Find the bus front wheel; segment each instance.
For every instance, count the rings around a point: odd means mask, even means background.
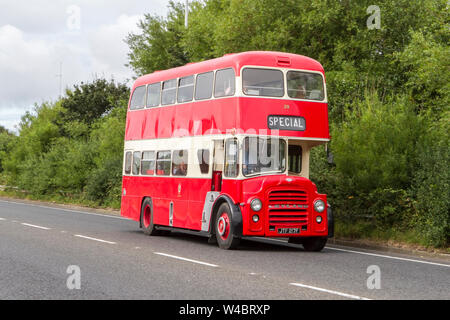
[[[312,252],[318,252],[322,250],[325,246],[327,241],[327,237],[313,237],[309,238],[306,238],[302,240],[302,244],[305,250],[305,251]]]
[[[215,223],[215,231],[217,242],[220,248],[225,249],[236,249],[240,242],[240,238],[234,236],[234,232],[231,217],[232,219],[231,211],[227,203],[224,203],[220,205],[217,213]]]

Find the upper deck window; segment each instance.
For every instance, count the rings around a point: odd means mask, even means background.
[[[264,69],[251,68],[247,68],[243,70],[243,90],[244,94],[248,95],[257,96],[263,96],[280,97],[284,96],[284,85],[283,74],[280,70]]]
[[[235,74],[234,69],[230,68],[228,69],[220,70],[216,72],[215,88],[214,95],[216,97],[233,96],[235,93]]]
[[[147,107],[154,107],[159,106],[160,102],[161,89],[161,85],[160,83],[156,83],[148,86],[148,92],[147,103]]]
[[[213,86],[214,72],[209,72],[197,75],[196,84],[195,95],[195,99],[198,100],[210,99],[212,96]]]
[[[167,105],[174,104],[176,101],[177,81],[176,79],[172,79],[174,80],[170,80],[163,82],[162,89],[162,103],[163,105]]]
[[[179,80],[178,93],[178,97],[177,99],[179,103],[187,102],[193,100],[194,88],[194,77],[192,76],[187,76],[189,77],[180,78]]]
[[[146,91],[146,87],[145,86],[141,86],[136,88],[135,89],[132,96],[130,106],[130,110],[134,110],[144,108],[145,106]]]
[[[324,90],[323,78],[321,74],[316,73],[312,73],[300,71],[289,71],[287,74],[287,79],[288,93],[289,97],[293,98],[310,100],[323,101],[325,97]]]

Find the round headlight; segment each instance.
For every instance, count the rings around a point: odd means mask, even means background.
[[[261,210],[262,208],[262,203],[260,199],[256,198],[251,201],[251,207],[253,211],[257,212]]]
[[[325,209],[325,205],[324,201],[320,200],[318,200],[314,202],[314,208],[316,212],[320,213],[324,211]]]
[[[259,220],[259,216],[255,214],[256,215],[253,215],[252,219],[254,223],[257,223]]]
[[[321,216],[317,216],[316,218],[316,222],[320,224],[322,221],[322,217]]]

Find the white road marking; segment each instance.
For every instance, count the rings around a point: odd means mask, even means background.
[[[91,237],[80,235],[75,235],[73,236],[81,238],[95,241],[109,244],[116,244],[116,242],[113,242]]]
[[[310,289],[327,293],[341,296],[352,299],[361,300],[371,300],[371,299],[354,295],[344,293],[332,290],[311,286],[298,283],[290,283],[290,285],[296,286],[304,288]]]
[[[399,260],[403,261],[419,263],[433,265],[446,267],[450,267],[450,264],[445,264],[428,261],[405,258],[394,256],[385,255],[372,253],[368,252],[358,251],[354,250],[344,249],[327,246],[324,248],[327,249],[345,252],[357,254],[366,255],[384,258]],[[255,237],[255,238],[268,241],[279,242],[286,244],[288,244],[288,242],[284,240],[267,238],[257,237]]]
[[[450,267],[450,265],[448,264],[444,264],[427,261],[405,258],[398,257],[385,255],[378,254],[365,252],[350,250],[338,248],[330,247],[326,247],[326,249],[327,249],[346,252],[358,254],[366,255],[385,258],[411,262],[426,264],[440,266],[446,267]]]
[[[439,266],[450,267],[450,264],[444,264],[427,261],[411,259],[404,258],[392,256],[384,255],[377,254],[359,251],[342,249],[326,246],[325,248],[327,249],[340,251],[358,254],[374,256],[379,257],[399,260]],[[117,216],[92,213],[81,211],[72,210],[60,208],[51,207],[40,205],[30,204],[11,201],[1,200],[0,201],[1,202],[16,204],[21,205],[31,206],[50,209],[82,214],[98,216],[117,219],[130,220],[126,218]],[[277,242],[281,242],[287,244],[288,242],[283,240],[267,238],[255,237],[264,240],[272,241]],[[19,221],[12,220],[13,223],[17,223]]]
[[[212,267],[220,267],[217,265],[208,263],[196,260],[185,258],[168,254],[158,252],[154,252],[154,254],[155,254],[167,257],[176,259],[190,262],[195,263]]]
[[[90,215],[106,217],[110,218],[126,220],[131,220],[120,216],[92,213],[83,211],[72,210],[68,209],[51,207],[47,206],[39,205],[24,203],[16,202],[12,201],[0,200],[0,202],[10,203],[15,204],[29,206],[42,208],[49,209],[57,210],[75,213]]]
[[[0,217],[0,221],[5,221],[7,219],[1,218]]]
[[[45,230],[52,230],[49,228],[36,225],[34,225],[26,223],[21,223],[22,225],[31,227],[40,229]]]

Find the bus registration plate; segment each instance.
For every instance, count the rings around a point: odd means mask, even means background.
[[[277,230],[278,234],[299,234],[300,232],[300,228],[278,228]]]

